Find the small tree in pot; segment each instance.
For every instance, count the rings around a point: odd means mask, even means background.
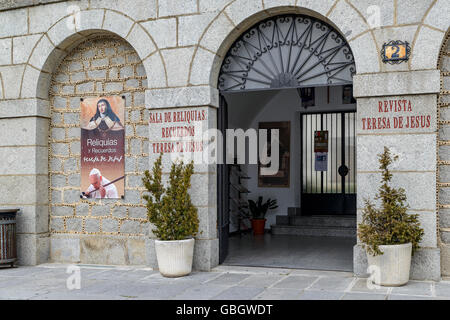
[[[191,186],[190,181],[193,171],[193,163],[184,166],[183,162],[172,164],[169,180],[169,187],[164,187],[162,183],[162,153],[155,163],[151,173],[147,170],[144,174],[143,182],[150,195],[144,195],[143,197],[147,202],[148,219],[155,226],[154,233],[158,238],[155,242],[155,246],[159,269],[161,274],[168,277],[175,277],[187,275],[191,272],[192,268],[194,245],[194,237],[197,233],[199,224],[197,208],[192,203],[188,190]]]
[[[252,200],[248,200],[249,208],[251,214],[252,220],[251,218],[253,233],[255,235],[259,235],[264,234],[265,226],[266,221],[265,216],[268,210],[269,209],[273,209],[278,208],[276,199],[272,200],[270,198],[264,203],[262,203],[264,197],[260,196],[257,203]]]
[[[362,222],[358,226],[358,235],[366,250],[369,266],[375,267],[375,283],[379,285],[392,286],[399,286],[407,283],[409,279],[411,257],[418,248],[424,233],[423,229],[421,229],[417,214],[408,214],[407,209],[405,189],[401,188],[396,189],[390,186],[392,175],[388,168],[399,156],[392,156],[389,149],[386,146],[383,153],[379,155],[380,168],[382,171],[382,176],[381,185],[375,199],[381,200],[381,207],[377,208],[369,200],[365,200],[366,205],[364,209]]]

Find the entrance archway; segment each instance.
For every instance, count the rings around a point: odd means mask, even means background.
[[[321,229],[318,235],[332,235],[353,238],[347,245],[350,253],[356,237],[356,184],[355,119],[356,103],[352,96],[352,78],[356,71],[355,62],[351,49],[341,33],[327,23],[316,18],[299,14],[290,14],[271,17],[256,24],[241,35],[233,44],[224,58],[220,71],[218,85],[221,95],[218,126],[223,132],[230,128],[260,128],[269,125],[267,118],[274,117],[271,125],[289,123],[289,141],[287,172],[287,183],[271,185],[258,174],[258,165],[251,176],[239,167],[245,178],[237,177],[238,185],[243,181],[254,181],[248,189],[244,182],[241,189],[233,183],[233,167],[228,164],[218,166],[218,188],[219,262],[224,262],[227,256],[231,221],[237,212],[238,232],[241,228],[242,218],[247,213],[245,191],[259,191],[253,197],[274,195],[284,202],[284,196],[292,200],[287,207],[283,205],[284,214],[276,217],[276,225],[280,224],[281,228],[272,228],[272,233],[296,234],[299,222],[310,224],[310,228],[304,228],[300,233],[314,235],[311,231]],[[325,168],[319,169],[314,162],[314,134],[326,133],[328,138],[324,152]],[[260,116],[264,113],[258,105],[263,105],[272,115]],[[326,219],[330,215],[345,214],[341,219]],[[293,114],[284,113],[286,121],[279,119],[284,110]],[[295,105],[295,110],[285,108],[287,104]],[[242,124],[247,120],[247,127],[240,127],[237,123]],[[238,191],[238,197],[232,195],[233,189]],[[270,188],[271,192],[265,192],[260,188]]]

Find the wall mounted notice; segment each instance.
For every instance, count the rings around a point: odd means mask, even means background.
[[[329,132],[327,131],[321,130],[323,131],[315,131],[314,134],[314,141],[315,163],[315,171],[327,171],[328,157],[328,140]]]
[[[430,128],[435,120],[433,119],[431,114],[426,105],[415,105],[411,99],[393,99],[391,100],[379,100],[371,115],[361,117],[361,129],[364,131],[377,131],[397,129],[409,129],[418,130]]]
[[[81,187],[81,198],[122,198],[124,195],[124,144],[125,98],[118,96],[109,96],[111,97],[88,98],[81,100]]]
[[[328,131],[315,131],[314,134],[314,152],[328,152]]]
[[[315,171],[327,171],[328,157],[328,153],[326,152],[318,152],[316,153],[315,154]]]

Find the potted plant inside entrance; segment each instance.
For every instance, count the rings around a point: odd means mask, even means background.
[[[403,188],[396,189],[391,186],[392,174],[389,170],[389,166],[398,159],[398,156],[393,156],[386,146],[383,153],[378,156],[382,175],[381,185],[375,198],[376,200],[380,200],[380,207],[376,208],[374,204],[369,200],[365,200],[365,206],[363,213],[362,221],[358,226],[358,235],[366,251],[369,265],[375,273],[374,281],[376,285],[391,286],[400,286],[406,284],[409,280],[411,257],[418,248],[424,232],[420,225],[417,214],[407,214],[408,205],[406,203],[407,198]]]
[[[143,196],[147,203],[148,220],[156,227],[153,231],[158,238],[155,242],[155,247],[159,270],[162,275],[168,277],[177,277],[186,275],[190,273],[192,268],[194,245],[194,237],[198,231],[199,222],[197,209],[192,203],[188,190],[191,185],[190,180],[193,173],[193,163],[185,165],[181,162],[172,164],[169,179],[169,184],[166,188],[162,182],[162,153],[155,163],[151,173],[147,170],[144,175],[143,182],[147,190],[151,194]]]
[[[258,202],[249,199],[248,202],[251,215],[251,220],[253,232],[254,235],[260,235],[264,234],[265,226],[266,221],[265,216],[269,208],[270,209],[274,209],[278,207],[276,204],[278,202],[274,199],[275,200],[268,199],[265,203],[261,203],[263,202],[263,196],[258,197]]]

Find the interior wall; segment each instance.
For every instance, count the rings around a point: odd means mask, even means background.
[[[234,129],[241,128],[245,130],[250,128],[258,129],[260,122],[291,121],[290,170],[290,184],[288,188],[258,187],[258,166],[249,164],[241,166],[250,178],[242,183],[250,192],[248,199],[257,200],[258,196],[263,196],[263,201],[269,198],[277,200],[278,208],[269,211],[267,215],[266,229],[276,222],[276,215],[288,215],[288,207],[301,207],[301,195],[300,162],[301,158],[300,123],[301,113],[307,112],[336,111],[353,108],[357,108],[355,104],[342,104],[342,86],[334,87],[316,87],[315,94],[315,102],[313,106],[306,109],[302,107],[301,99],[296,89],[271,90],[267,91],[236,93],[225,95],[228,105],[228,127]],[[237,231],[237,225],[231,219],[230,232]],[[247,155],[249,150],[247,145],[246,151]]]

